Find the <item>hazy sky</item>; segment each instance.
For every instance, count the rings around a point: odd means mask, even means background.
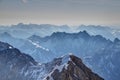
[[[21,22],[25,23],[29,23],[46,24],[44,23],[51,24],[60,24],[77,25],[82,24],[89,25],[87,24],[104,25],[120,25],[120,0],[0,0],[0,24],[6,24],[4,25],[12,24],[16,24]]]

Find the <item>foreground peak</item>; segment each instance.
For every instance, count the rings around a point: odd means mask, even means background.
[[[68,56],[64,56],[60,58],[54,60],[56,63],[55,67],[54,68],[52,72],[51,70],[51,72],[47,77],[45,80],[105,80],[99,76],[91,71],[88,67],[85,66],[87,65],[84,65],[81,59],[73,55],[66,55]],[[57,64],[56,60],[57,62],[58,60],[59,64]]]

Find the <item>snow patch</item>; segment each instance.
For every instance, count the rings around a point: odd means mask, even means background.
[[[14,47],[10,46],[9,45],[9,49],[12,49]]]
[[[40,48],[46,51],[51,51],[49,49],[45,48],[34,42],[30,40],[27,40],[35,46],[37,47],[35,48]]]

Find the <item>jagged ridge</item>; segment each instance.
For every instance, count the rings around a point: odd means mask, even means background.
[[[46,79],[47,80],[105,80],[99,76],[91,71],[89,68],[84,65],[81,59],[73,55],[68,55],[70,56],[59,58],[54,60],[53,63],[54,61],[56,65],[55,66],[53,70],[52,72],[51,70],[51,72]]]

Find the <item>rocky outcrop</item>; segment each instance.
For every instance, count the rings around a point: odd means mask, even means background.
[[[66,64],[62,62],[63,61],[65,61],[61,59],[62,61],[61,61],[62,64],[57,66],[60,66],[54,69],[52,70],[55,70],[51,72],[53,73],[50,73],[46,79],[49,80],[105,80],[99,76],[91,71],[89,68],[84,65],[81,59],[73,55],[70,55],[68,60],[67,64]],[[61,72],[60,71],[61,65],[64,65]],[[58,60],[59,61],[60,63],[60,60]]]

